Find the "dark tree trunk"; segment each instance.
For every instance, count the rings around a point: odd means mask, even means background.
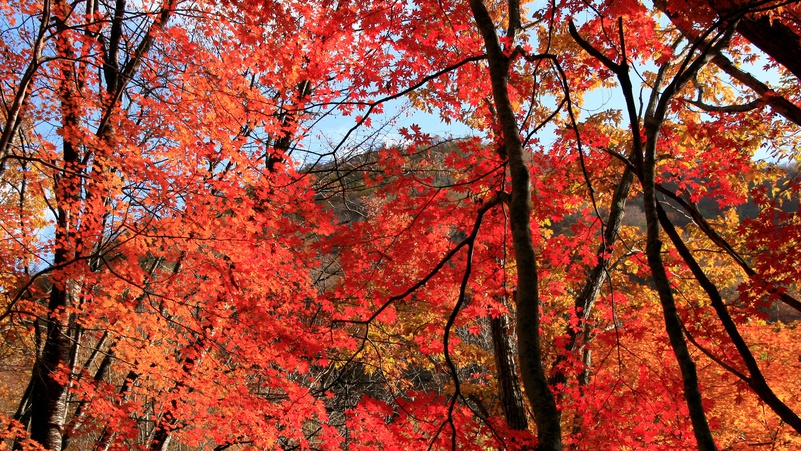
[[[782,18],[763,15],[756,17],[749,15],[742,17],[742,12],[730,9],[733,3],[708,1],[706,6],[710,8],[709,12],[716,14],[725,22],[739,19],[736,26],[736,32],[741,35],[783,66],[801,81],[801,37],[794,31],[782,23]],[[697,38],[697,33],[679,19],[679,14],[669,9],[670,3],[666,0],[658,0],[654,2],[656,8],[668,15],[683,34],[693,40]]]
[[[646,252],[647,258],[662,308],[666,331],[672,348],[675,354],[682,376],[684,391],[684,396],[689,408],[691,421],[698,444],[699,451],[708,451],[717,450],[703,408],[696,367],[685,340],[681,322],[677,309],[670,282],[664,267],[661,254],[662,250],[662,243],[659,237],[659,228],[654,183],[654,168],[655,162],[652,150],[646,152],[643,174],[644,202],[647,225],[647,239]],[[649,135],[649,141],[653,141],[650,145],[655,150],[657,131],[651,129]]]
[[[542,356],[539,330],[540,322],[537,262],[530,226],[532,193],[529,170],[523,155],[523,145],[508,91],[508,75],[510,60],[503,52],[493,21],[482,0],[470,0],[470,7],[478,29],[483,39],[487,56],[494,104],[504,144],[511,180],[511,189],[509,205],[509,219],[517,271],[516,316],[518,339],[518,349],[522,381],[533,411],[534,419],[537,426],[538,449],[542,451],[562,451],[561,417],[542,365]],[[508,35],[513,38],[519,30],[515,29],[515,20],[510,20]],[[519,10],[519,3],[515,0],[510,0],[508,9],[513,12]]]
[[[72,345],[69,333],[69,323],[65,310],[70,304],[72,294],[69,281],[54,281],[48,303],[48,314],[45,341],[32,372],[31,429],[31,438],[46,448],[55,451],[61,451],[64,425],[67,412],[67,388],[55,380],[54,375],[60,367],[69,365]],[[65,133],[62,152],[64,170],[61,177],[55,181],[55,193],[58,204],[56,219],[55,250],[53,261],[55,267],[67,265],[74,257],[73,245],[77,212],[73,208],[80,198],[81,186],[80,161],[77,144],[73,142],[74,138]],[[59,94],[62,111],[61,130],[77,130],[80,123],[80,113],[76,105],[77,90],[79,85],[73,66],[66,62],[62,62],[62,79],[59,86]],[[66,4],[54,4],[53,18],[57,32],[56,49],[59,55],[68,60],[72,58],[74,53],[73,44],[67,34],[66,18],[58,15],[70,10]]]
[[[50,298],[49,307],[51,316],[48,322],[45,344],[41,354],[35,363],[32,378],[31,427],[31,438],[46,448],[56,451],[60,451],[62,443],[62,432],[67,410],[66,396],[67,392],[66,387],[54,379],[53,375],[60,365],[66,365],[69,360],[71,344],[68,334],[66,320],[59,317],[64,313],[58,311],[66,307],[68,295],[65,290],[53,287]]]
[[[491,330],[499,389],[500,400],[506,421],[510,428],[517,430],[528,430],[528,424],[524,402],[518,379],[516,364],[512,353],[509,333],[508,320],[504,315],[491,319]]]
[[[48,18],[47,26],[54,29],[52,40],[58,58],[51,64],[57,64],[60,77],[58,88],[63,142],[61,172],[54,180],[54,195],[56,203],[55,249],[53,259],[53,286],[48,301],[48,313],[44,343],[32,370],[29,397],[23,397],[18,413],[29,418],[31,438],[46,448],[55,451],[60,451],[63,447],[68,407],[68,388],[57,382],[54,376],[61,366],[69,370],[77,357],[73,352],[77,342],[71,337],[70,321],[65,312],[73,303],[75,281],[60,276],[58,270],[66,268],[80,257],[79,249],[93,249],[93,242],[102,236],[103,211],[90,210],[88,205],[97,205],[86,198],[99,195],[91,188],[103,178],[102,158],[94,162],[95,177],[85,184],[86,164],[93,152],[76,134],[82,127],[84,110],[81,90],[87,86],[86,67],[91,63],[76,57],[81,45],[74,42],[73,24],[67,22],[75,12],[75,5],[62,0],[54,0],[52,10],[42,16]],[[117,0],[103,69],[109,98],[96,132],[97,136],[111,143],[114,132],[112,118],[126,84],[131,80],[155,39],[154,31],[165,25],[175,8],[175,0],[168,0],[121,72],[117,62],[125,4],[125,0]],[[94,17],[95,11],[88,7],[87,17]],[[101,33],[97,39],[104,39]]]
[[[667,234],[701,286],[707,294],[713,307],[725,330],[741,357],[748,371],[748,376],[737,373],[752,389],[757,396],[775,412],[780,418],[797,432],[801,433],[801,418],[772,391],[760,369],[756,360],[744,339],[739,332],[733,319],[730,315],[721,295],[715,285],[707,276],[684,242],[661,206],[657,204],[660,223]]]
[[[568,325],[566,332],[568,338],[564,352],[557,356],[551,380],[552,384],[567,383],[567,375],[560,364],[566,361],[569,353],[574,353],[582,344],[582,339],[586,343],[589,332],[589,322],[595,302],[599,296],[607,275],[607,252],[615,245],[623,219],[628,196],[634,179],[634,173],[632,169],[626,166],[619,182],[616,186],[601,243],[597,251],[597,263],[591,270],[581,291],[574,301],[574,308],[581,327],[576,329]],[[585,368],[581,375],[580,384],[584,385],[588,383],[591,354],[587,347],[582,354],[582,359],[585,363]],[[634,156],[630,155],[630,159]]]
[[[640,180],[643,187],[643,197],[647,231],[646,256],[662,308],[666,332],[680,368],[684,390],[684,397],[687,403],[695,437],[699,451],[712,451],[717,449],[703,406],[696,366],[689,351],[670,282],[662,260],[662,243],[660,239],[660,226],[658,216],[655,182],[656,176],[656,156],[660,130],[664,122],[670,102],[679,90],[703,67],[711,60],[712,56],[728,43],[730,32],[714,44],[709,44],[701,49],[701,54],[688,65],[685,71],[678,74],[657,98],[655,93],[645,117],[645,135],[644,156],[640,174]]]
[[[628,74],[627,56],[623,54],[621,63],[613,62],[579,36],[572,22],[569,32],[583,48],[617,74],[625,97],[632,127],[634,165],[638,170],[638,176],[642,185],[647,232],[646,255],[661,305],[667,334],[681,373],[685,397],[699,451],[717,450],[703,407],[696,367],[688,348],[671,285],[662,261],[662,247],[656,197],[656,154],[660,131],[666,117],[670,102],[679,90],[703,68],[719,50],[727,45],[733,31],[729,29],[714,42],[699,47],[700,55],[690,54],[682,64],[680,71],[660,94],[658,90],[654,90],[649,100],[644,119],[645,143],[641,141],[639,119],[636,111],[632,86]],[[668,66],[664,65],[659,71],[655,85],[659,87],[664,79]],[[664,8],[664,2],[657,2],[658,7]]]
[[[757,18],[745,18],[738,23],[736,31],[786,68],[801,81],[801,40],[797,34],[777,20],[772,20],[768,15]]]

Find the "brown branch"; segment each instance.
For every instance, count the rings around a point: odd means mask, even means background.
[[[801,418],[783,402],[778,398],[768,385],[750,349],[738,330],[716,286],[706,275],[674,227],[661,205],[657,203],[657,209],[660,223],[682,258],[708,296],[711,304],[729,337],[749,371],[750,376],[744,379],[761,400],[767,404],[782,420],[794,428],[797,432],[801,432]],[[743,379],[741,374],[722,361],[712,358],[720,365],[730,372]]]
[[[659,226],[655,193],[655,173],[656,149],[660,130],[668,110],[669,103],[682,86],[688,82],[709,60],[711,56],[727,44],[733,32],[732,26],[717,35],[719,39],[693,45],[685,59],[680,63],[678,73],[664,89],[661,95],[658,94],[659,85],[655,86],[645,120],[645,146],[640,140],[639,122],[633,102],[634,96],[630,83],[623,86],[624,80],[628,81],[624,55],[624,64],[616,64],[580,37],[574,26],[570,26],[570,32],[574,39],[589,53],[618,75],[629,106],[629,114],[632,124],[632,135],[636,152],[633,156],[643,188],[647,230],[646,254],[662,307],[666,331],[681,371],[684,387],[684,396],[688,406],[695,436],[700,451],[717,449],[703,408],[695,364],[687,347],[669,280],[662,261],[661,252],[662,243],[659,239]],[[705,35],[713,34],[714,29],[708,29]],[[692,59],[698,49],[701,55]],[[667,66],[662,66],[660,73],[664,72]]]
[[[729,113],[738,113],[751,111],[760,107],[765,103],[763,99],[759,99],[754,101],[743,104],[727,105],[723,106],[709,105],[699,100],[684,99],[685,101],[693,105],[706,112]]]
[[[18,129],[22,121],[20,115],[25,104],[28,92],[34,77],[42,62],[42,51],[44,46],[46,30],[50,27],[51,7],[51,0],[44,0],[42,8],[42,15],[36,37],[31,54],[31,59],[21,79],[14,96],[12,104],[7,110],[5,116],[6,122],[0,137],[0,174],[4,171],[6,158],[9,152],[8,151],[12,138]]]
[[[738,68],[726,57],[719,53],[712,58],[712,62],[731,77],[748,87],[762,97],[762,101],[767,104],[776,112],[797,125],[801,126],[801,108],[788,100],[788,99],[776,93],[768,86],[748,73]]]
[[[462,280],[460,286],[458,298],[445,325],[443,341],[444,349],[444,358],[454,384],[454,394],[449,404],[447,421],[451,428],[451,444],[454,451],[458,448],[456,439],[457,435],[456,426],[453,420],[453,413],[457,399],[461,398],[467,403],[461,392],[461,388],[456,365],[453,361],[449,350],[450,338],[450,334],[460,310],[467,300],[467,286],[472,270],[472,260],[474,248],[474,244],[480,228],[484,214],[495,204],[499,203],[499,198],[496,196],[489,202],[481,207],[479,211],[470,234],[464,241],[467,246],[467,250],[466,263]]]
[[[656,189],[663,194],[678,204],[688,213],[700,230],[720,248],[726,252],[743,270],[750,278],[760,279],[761,275],[757,273],[743,257],[720,235],[719,235],[694,204],[685,200],[670,190],[657,183]],[[781,292],[775,289],[770,289],[768,292],[779,297],[782,302],[800,312],[801,312],[801,302],[785,292]]]

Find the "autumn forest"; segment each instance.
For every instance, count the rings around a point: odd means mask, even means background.
[[[801,290],[801,3],[774,0],[1,0],[0,13],[0,450],[139,450],[158,451],[231,450],[801,450]]]

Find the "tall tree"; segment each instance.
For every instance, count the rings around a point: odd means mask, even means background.
[[[782,3],[638,2],[349,1],[78,2],[18,0],[1,8],[3,132],[0,142],[3,357],[26,363],[28,386],[7,386],[17,401],[1,433],[17,445],[62,449],[174,449],[178,444],[207,449],[373,449],[390,446],[417,449],[717,449],[762,444],[788,449],[800,446],[796,374],[801,347],[794,338],[797,297],[798,182],[794,171],[758,161],[767,152],[778,162],[797,161],[798,88],[786,50],[767,46],[753,26],[796,31],[795,5]],[[405,99],[404,107],[464,125],[465,136],[438,136],[422,118],[385,115]],[[767,60],[770,78],[751,75]],[[333,115],[339,134],[321,129]]]
[[[297,124],[286,120],[288,104],[298,109],[294,117],[301,117],[305,99],[294,92],[298,78],[261,78],[274,70],[264,52],[226,52],[227,46],[243,47],[233,36],[236,26],[226,26],[227,10],[216,5],[168,1],[147,5],[120,2],[17,2],[4,8],[5,112],[2,159],[4,186],[11,190],[3,211],[4,240],[18,244],[4,249],[3,321],[18,333],[29,324],[35,337],[30,382],[13,419],[30,431],[30,439],[48,449],[104,449],[139,446],[165,450],[176,434],[185,442],[221,445],[243,442],[261,446],[339,439],[328,425],[309,428],[326,420],[324,404],[309,392],[310,382],[299,381],[312,365],[324,361],[324,343],[315,339],[313,288],[304,267],[306,248],[298,244],[312,231],[323,233],[328,219],[311,205],[311,192],[293,175],[289,146],[271,144],[293,135]],[[245,421],[230,411],[251,403],[256,416]],[[266,343],[279,343],[288,356],[276,357],[279,348],[254,353]],[[302,220],[293,216],[294,207],[306,204]],[[269,240],[269,235],[283,235],[295,244]],[[285,305],[289,293],[303,305]],[[250,67],[256,57],[264,60],[261,69]],[[284,60],[279,67],[290,72],[295,66]],[[277,157],[268,169],[265,164],[268,154]],[[223,392],[210,392],[214,385],[226,387]],[[310,335],[297,334],[308,326]]]

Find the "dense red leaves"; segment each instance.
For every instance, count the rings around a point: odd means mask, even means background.
[[[130,449],[152,445],[161,430],[188,446],[367,450],[391,446],[412,449],[527,449],[537,431],[512,430],[503,419],[489,318],[514,317],[515,270],[505,198],[510,182],[484,58],[486,52],[466,4],[445,1],[231,2],[176,4],[169,21],[157,27],[163,5],[128,5],[117,66],[138,58],[115,100],[107,75],[114,8],[88,16],[52,9],[68,26],[48,29],[40,61],[31,46],[43,11],[37,2],[2,3],[0,50],[3,98],[27,93],[15,139],[3,153],[0,248],[4,348],[34,343],[38,323],[60,320],[73,342],[74,356],[47,373],[68,388],[74,406],[64,427],[74,448]],[[577,20],[580,33],[611,62],[637,67],[646,104],[660,67],[685,57],[676,32],[651,7],[635,2],[568,2],[530,7],[522,37],[505,36],[507,5],[489,5],[506,54],[519,56],[509,65],[510,96],[524,141],[533,188],[531,228],[539,262],[542,346],[546,373],[566,375],[554,388],[561,412],[565,443],[573,449],[691,449],[695,447],[680,375],[663,329],[659,303],[650,285],[639,184],[634,185],[615,246],[602,243],[613,195],[633,146],[629,121],[613,73],[566,34],[567,20]],[[751,101],[752,95],[714,67],[706,67],[671,100],[657,147],[657,183],[688,205],[697,206],[720,237],[711,237],[675,202],[669,214],[710,277],[725,294],[727,306],[777,396],[797,411],[799,355],[794,322],[776,303],[779,293],[796,293],[799,276],[799,185],[792,170],[772,177],[756,160],[764,149],[796,159],[795,131],[762,104],[749,111],[703,110]],[[740,356],[683,259],[666,243],[663,256],[687,336],[694,344],[705,408],[719,446],[733,449],[767,443],[780,450],[798,446],[798,437],[761,403],[738,376],[746,372]],[[368,133],[381,127],[384,102],[404,94],[414,107],[469,126],[477,137],[452,139],[433,135],[423,123],[398,129],[402,144],[362,147],[349,134],[326,150],[302,148],[320,115],[349,115]],[[705,2],[671,2],[666,10],[694,29],[702,30],[718,18]],[[587,312],[574,303],[597,263],[605,263],[602,291]],[[51,285],[69,293],[63,306],[48,307]],[[3,438],[25,438],[17,422],[3,421]],[[796,8],[767,8],[754,16],[792,17]],[[780,95],[797,98],[797,85],[776,78]],[[8,353],[1,358],[31,364],[32,353]],[[739,254],[757,274],[748,277],[730,254]],[[36,61],[30,87],[22,86],[30,61]],[[671,64],[660,89],[682,68]],[[469,238],[481,210],[484,216],[476,237]],[[732,57],[748,59],[748,52],[736,46]],[[137,57],[142,42],[152,37],[153,44]]]

